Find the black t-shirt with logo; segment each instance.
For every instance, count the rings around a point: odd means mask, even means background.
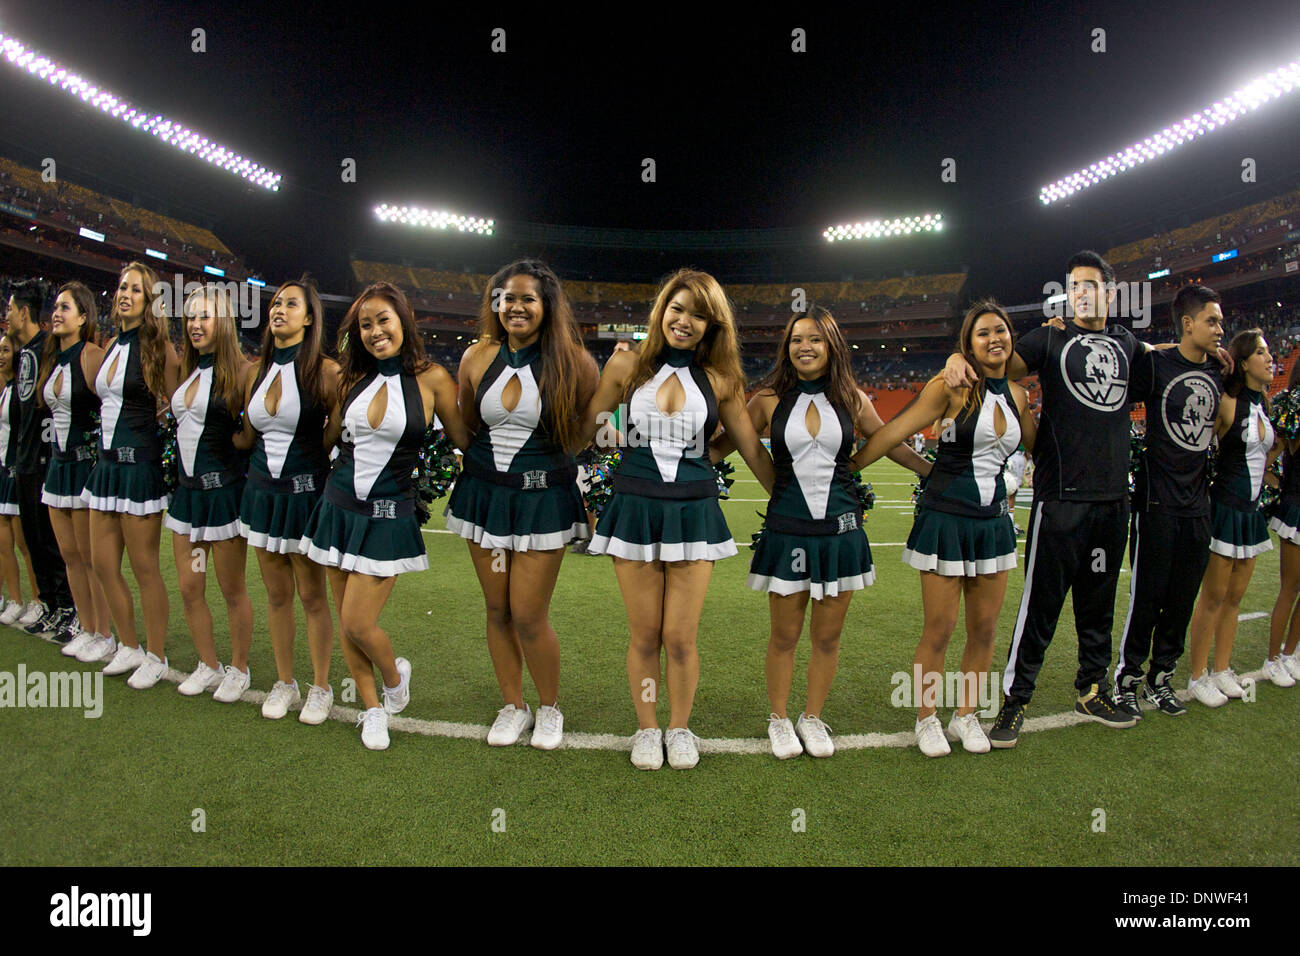
[[[1137,473],[1135,507],[1144,510],[1156,510],[1178,517],[1198,517],[1210,515],[1209,487],[1206,452],[1212,440],[1222,389],[1220,365],[1210,358],[1200,364],[1189,361],[1176,349],[1150,351],[1135,360],[1129,390],[1131,401],[1146,404],[1146,437],[1142,464]]]
[[[1107,501],[1126,499],[1128,492],[1130,418],[1128,386],[1133,357],[1145,347],[1124,326],[1110,325],[1101,332],[1089,332],[1070,321],[1064,333],[1050,326],[1036,327],[1018,340],[1015,347],[1031,374],[1037,372],[1043,394],[1042,411],[1034,451],[1034,496],[1036,500]]]
[[[43,422],[49,416],[42,413],[37,392],[40,359],[48,333],[41,329],[15,356],[15,377],[13,399],[17,409],[15,414],[18,439],[16,459],[12,464],[16,471],[23,474],[43,474],[49,459],[50,448]]]

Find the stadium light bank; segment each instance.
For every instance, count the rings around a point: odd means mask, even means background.
[[[1225,126],[1269,101],[1291,92],[1300,84],[1300,63],[1292,63],[1254,79],[1231,95],[1128,147],[1040,189],[1039,200],[1045,205],[1068,197],[1102,181],[1123,173],[1216,129]]]
[[[384,203],[374,209],[375,215],[384,223],[398,223],[445,231],[453,229],[459,232],[490,236],[494,234],[495,220],[461,215],[445,211],[428,210],[419,207],[395,206]]]
[[[159,115],[151,115],[131,103],[96,85],[27,46],[13,36],[0,33],[0,55],[12,65],[117,119],[142,132],[148,133],[181,151],[199,158],[271,191],[278,191],[281,176],[184,126],[178,122]]]
[[[943,218],[941,214],[936,213],[919,216],[911,216],[889,220],[877,220],[829,226],[821,233],[828,242],[895,237],[922,232],[940,232],[943,228]]]

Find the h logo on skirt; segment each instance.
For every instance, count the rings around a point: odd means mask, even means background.
[[[373,501],[372,518],[379,519],[394,519],[397,517],[396,510],[396,501],[388,499]]]
[[[523,473],[523,490],[544,489],[548,488],[547,481],[547,476],[545,470],[531,470]]]
[[[851,513],[842,514],[838,516],[838,527],[837,534],[847,533],[857,529],[857,514]]]
[[[299,493],[312,492],[315,490],[314,475],[298,475],[292,477],[293,487],[293,493]]]

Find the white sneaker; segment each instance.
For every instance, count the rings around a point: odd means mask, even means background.
[[[296,703],[301,699],[296,680],[292,684],[277,680],[262,707],[262,716],[269,719],[279,719],[283,718],[292,704]]]
[[[526,703],[521,711],[512,704],[508,704],[500,710],[488,734],[487,741],[490,746],[509,746],[515,744],[523,733],[534,726],[534,716]]]
[[[945,738],[943,725],[936,714],[932,714],[923,720],[918,720],[915,729],[915,733],[918,746],[922,753],[929,757],[940,757],[949,755],[951,751],[948,742]]]
[[[138,646],[134,648],[121,644],[112,658],[101,672],[107,676],[115,676],[137,669],[144,661],[146,653],[144,649]]]
[[[381,707],[366,709],[358,716],[357,725],[362,727],[361,738],[363,743],[367,749],[376,750],[384,750],[389,747],[390,741],[388,730],[389,713]]]
[[[1200,678],[1194,679],[1189,679],[1188,689],[1198,701],[1208,707],[1215,708],[1223,706],[1228,702],[1228,698],[1218,688],[1208,672],[1204,672]]]
[[[1222,671],[1215,672],[1210,675],[1215,685],[1223,695],[1231,699],[1241,699],[1243,695],[1243,688],[1238,677],[1230,667]]]
[[[230,664],[225,669],[223,678],[220,685],[213,693],[213,699],[218,702],[229,703],[238,701],[249,687],[251,682],[251,670],[240,671]]]
[[[834,747],[830,735],[831,729],[817,717],[809,717],[802,713],[795,726],[796,732],[803,743],[805,751],[811,756],[821,758],[832,756],[834,752]]]
[[[388,714],[393,715],[399,714],[410,702],[410,687],[411,665],[407,658],[399,657],[394,662],[400,676],[398,687],[393,688],[383,686],[383,708]]]
[[[114,656],[118,649],[117,639],[110,635],[97,635],[92,635],[92,640],[86,644],[76,656],[77,660],[86,663],[98,662],[110,659]]]
[[[779,759],[787,759],[801,755],[803,751],[803,747],[795,733],[793,725],[789,718],[780,718],[773,712],[769,717],[769,736],[773,754]]]
[[[3,611],[0,611],[0,625],[13,626],[26,610],[26,606],[15,600],[8,600],[5,605]]]
[[[146,652],[144,660],[136,669],[126,683],[133,689],[150,689],[168,672],[168,664],[166,659],[160,659],[151,652]]]
[[[1300,682],[1300,655],[1294,653],[1290,655],[1282,654],[1280,659],[1290,675],[1298,682]]]
[[[1266,659],[1262,669],[1264,677],[1279,687],[1290,687],[1295,686],[1296,681],[1290,674],[1279,656],[1278,658]]]
[[[35,623],[41,617],[44,612],[43,604],[38,600],[33,600],[28,603],[20,617],[15,621],[15,626],[25,630]]]
[[[307,700],[301,711],[299,718],[300,722],[311,725],[318,725],[322,723],[328,718],[333,702],[332,686],[323,688],[313,684],[309,689]]]
[[[669,728],[665,736],[668,764],[674,769],[691,769],[697,765],[699,757],[696,741],[699,739],[687,728]]]
[[[224,669],[219,662],[215,670],[201,660],[196,668],[178,688],[179,693],[186,696],[197,696],[222,683],[224,676]]]
[[[563,715],[556,705],[540,705],[536,715],[535,726],[530,742],[532,747],[543,750],[552,750],[557,748],[561,741],[563,730]]]
[[[95,634],[83,630],[78,632],[77,636],[61,647],[60,652],[63,656],[76,657],[82,649],[95,639]]]
[[[960,740],[966,753],[982,754],[990,752],[991,744],[979,721],[977,714],[973,712],[964,716],[959,716],[955,711],[946,730],[947,739],[954,742]]]
[[[631,754],[631,761],[638,769],[647,770],[658,770],[662,765],[664,760],[663,737],[662,731],[657,728],[645,728],[637,731],[633,738]]]

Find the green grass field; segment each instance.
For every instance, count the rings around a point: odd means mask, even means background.
[[[1089,724],[1024,734],[1014,751],[927,760],[914,747],[843,750],[830,759],[778,761],[769,754],[705,754],[693,771],[637,772],[624,751],[563,749],[552,753],[394,731],[388,752],[369,753],[350,724],[264,720],[255,704],[182,698],[168,681],[142,693],[106,677],[102,718],[92,720],[71,709],[0,709],[0,757],[4,766],[0,864],[11,865],[623,864],[1227,865],[1300,863],[1300,821],[1295,810],[1300,757],[1294,743],[1300,691],[1260,684],[1257,701],[1210,711],[1196,704],[1177,720],[1152,712],[1130,732]],[[910,732],[915,712],[893,707],[891,674],[909,670],[921,620],[919,576],[899,558],[911,521],[911,474],[885,460],[868,470],[879,500],[866,522],[878,572],[875,586],[855,596],[844,631],[838,677],[823,716],[837,735]],[[431,571],[401,577],[380,622],[414,666],[412,702],[402,716],[488,725],[501,703],[484,641],[481,595],[462,540],[445,533],[426,534]],[[703,738],[767,738],[763,663],[768,631],[767,598],[744,587],[751,533],[758,528],[761,489],[737,458],[737,482],[723,508],[742,553],[716,566],[700,629],[701,678],[691,728]],[[560,702],[568,731],[631,735],[636,725],[625,677],[626,619],[609,558],[568,555],[551,608],[563,655]],[[1077,647],[1068,603],[1028,714],[1031,718],[1071,711]],[[90,669],[18,630],[0,628],[0,671]],[[250,555],[249,585],[254,607],[253,689],[266,691],[275,680],[260,577]],[[1241,623],[1233,663],[1242,674],[1261,667],[1267,643],[1267,617]],[[1242,612],[1271,611],[1278,582],[1275,551],[1259,560]],[[171,667],[186,673],[197,663],[174,587],[168,647]],[[1023,566],[1012,572],[993,661],[1000,672],[1023,582]],[[797,658],[792,713],[802,709],[807,637]],[[304,690],[311,677],[300,614],[296,676]],[[336,649],[333,677],[337,702],[346,669]],[[1127,572],[1117,602],[1117,630],[1127,607]],[[215,615],[218,649],[229,647],[221,611]],[[960,625],[947,662],[955,670],[962,644]],[[163,573],[173,581],[169,548],[164,547]],[[191,827],[198,808],[207,820],[204,832]]]

